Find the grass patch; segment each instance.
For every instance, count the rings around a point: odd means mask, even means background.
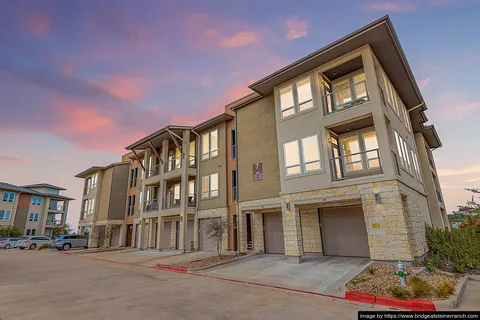
[[[422,298],[428,296],[431,292],[432,290],[430,285],[424,280],[416,276],[411,276],[413,277],[409,278],[409,282],[413,295],[417,298]]]
[[[434,287],[433,290],[435,294],[438,298],[444,299],[455,292],[455,286],[453,282],[448,280],[443,280],[443,281]]]
[[[404,300],[410,298],[412,295],[410,291],[405,287],[402,287],[398,285],[393,285],[388,288],[388,292],[395,298]]]

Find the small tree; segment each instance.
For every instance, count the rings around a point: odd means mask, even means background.
[[[3,236],[15,238],[21,237],[23,234],[23,233],[20,228],[19,228],[15,226],[6,226],[4,227],[0,227],[0,236]]]
[[[55,225],[52,230],[52,239],[53,239],[60,235],[68,234],[73,231],[72,230],[70,227],[71,226],[67,223],[66,223],[62,225]]]
[[[218,256],[221,256],[222,241],[223,235],[227,230],[228,224],[227,225],[227,220],[223,218],[214,218],[212,219],[208,219],[205,228],[207,238],[215,241],[216,243]]]

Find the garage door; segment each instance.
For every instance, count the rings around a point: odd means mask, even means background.
[[[112,228],[111,232],[111,236],[110,247],[117,247],[119,246],[120,232],[120,228]]]
[[[363,211],[361,207],[343,207],[341,208],[326,208],[321,210],[321,226],[322,240],[324,255],[361,257],[370,257],[367,234]]]
[[[208,239],[206,232],[206,226],[207,222],[211,219],[200,219],[199,222],[199,250],[204,251],[215,251],[217,250],[215,241],[211,239]],[[210,218],[213,219],[221,219],[219,218]]]
[[[162,236],[162,249],[170,249],[171,245],[171,232],[172,222],[165,222],[164,224],[164,228]]]
[[[283,227],[282,220],[282,213],[265,213],[263,219],[264,217],[265,237],[265,247],[266,253],[285,254],[284,241]]]

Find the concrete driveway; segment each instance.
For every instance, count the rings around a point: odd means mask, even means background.
[[[333,296],[344,297],[344,284],[353,278],[356,274],[362,270],[369,264],[370,260],[365,258],[342,257],[320,256],[304,256],[304,261],[300,264],[295,264],[287,263],[285,255],[261,254],[242,262],[214,270],[202,272],[207,275],[238,280],[288,288],[324,294]]]

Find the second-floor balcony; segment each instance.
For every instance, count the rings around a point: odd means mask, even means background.
[[[50,206],[49,204],[48,210],[53,211],[65,211],[66,209],[66,205],[64,204],[50,203]]]
[[[142,211],[146,212],[155,211],[159,210],[159,202],[157,198],[153,199],[151,199],[146,201],[144,206],[144,210]]]
[[[343,155],[330,159],[330,163],[332,171],[332,176],[334,181],[349,179],[371,174],[383,173],[380,158],[379,149],[370,150]]]
[[[60,220],[48,220],[50,221],[46,221],[46,227],[53,227],[57,226],[62,225],[62,221]]]
[[[181,203],[181,198],[177,196],[172,195],[163,198],[162,207],[163,210],[168,209],[180,207]],[[190,195],[189,197],[188,195],[187,206],[190,207],[195,207],[196,205],[195,197],[194,195]]]

